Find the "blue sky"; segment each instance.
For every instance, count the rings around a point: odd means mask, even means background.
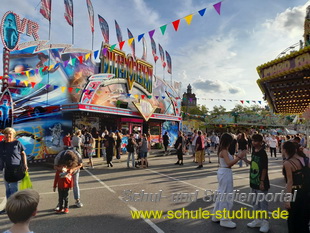
[[[222,105],[228,109],[232,108],[237,102],[211,101],[202,99],[262,100],[262,94],[256,83],[258,76],[255,67],[275,58],[285,49],[303,38],[303,27],[306,9],[310,2],[303,0],[253,0],[249,1],[241,0],[226,0],[222,1],[221,16],[216,13],[212,6],[219,1],[187,0],[92,0],[95,13],[95,37],[94,50],[100,49],[103,38],[99,27],[97,13],[105,18],[109,25],[110,31],[110,44],[117,43],[114,23],[116,19],[122,30],[123,38],[127,40],[127,27],[131,30],[135,37],[142,33],[146,33],[155,28],[154,40],[170,53],[172,60],[172,79],[182,82],[183,91],[190,82],[197,96],[199,104],[205,104],[210,110],[215,105]],[[40,26],[39,35],[42,40],[48,40],[48,21],[39,13],[40,5],[40,0],[1,0],[1,6],[0,13],[1,17],[7,11],[11,10],[21,16],[38,22]],[[87,9],[85,0],[73,0],[74,4],[75,43],[73,47],[91,49],[91,35]],[[52,0],[52,24],[51,43],[71,43],[71,28],[65,20],[63,0]],[[196,13],[190,26],[182,19],[177,33],[173,30],[171,22],[192,13]],[[171,77],[167,72],[163,73],[161,63],[158,59],[156,66],[156,75],[163,77],[169,81]],[[142,57],[142,44],[136,42],[137,57]],[[148,61],[153,63],[149,39],[147,36],[148,50]],[[167,31],[163,37],[158,27],[168,23]],[[202,17],[196,12],[206,7],[206,14]],[[24,35],[20,37],[24,41],[29,41],[33,39]],[[126,43],[123,49],[130,54],[130,49]],[[2,53],[0,59],[2,65]]]

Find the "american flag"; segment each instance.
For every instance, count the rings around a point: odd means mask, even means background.
[[[64,16],[67,21],[69,25],[73,27],[73,1],[71,0],[64,0],[65,7],[65,11]]]
[[[88,9],[90,24],[91,28],[91,32],[94,32],[94,10],[92,5],[91,0],[86,0],[87,7]]]
[[[45,18],[50,21],[51,19],[51,0],[41,0],[41,3],[40,12],[43,16]]]

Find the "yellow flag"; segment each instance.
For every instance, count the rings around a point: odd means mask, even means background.
[[[49,70],[52,70],[54,67],[54,65],[50,65],[49,68]]]
[[[184,18],[188,24],[189,25],[190,25],[192,20],[193,14],[191,14],[185,17]]]
[[[28,84],[29,82],[25,80],[24,83],[27,88],[28,86]]]
[[[27,77],[29,78],[29,71],[27,71],[25,72]]]
[[[64,92],[66,88],[67,87],[62,86],[61,89],[62,92]]]
[[[130,38],[128,41],[129,47],[131,45],[134,39],[135,38]]]
[[[136,97],[134,98],[138,99],[139,95],[137,94],[133,96]]]
[[[90,58],[90,53],[89,53],[85,55],[85,60],[88,60],[89,56]]]

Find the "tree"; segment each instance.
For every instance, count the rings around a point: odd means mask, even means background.
[[[224,108],[224,107],[220,105],[218,108],[218,106],[214,106],[212,111],[211,112],[212,115],[217,115],[222,114],[226,112],[226,108]]]

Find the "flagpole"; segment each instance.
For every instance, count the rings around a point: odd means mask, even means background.
[[[94,38],[94,32],[92,32],[92,49],[93,51]]]
[[[48,61],[48,67],[50,67],[50,56],[51,40],[51,27],[52,13],[51,15],[52,9],[52,0],[50,2],[50,13],[49,28],[49,43],[48,58],[49,58]],[[46,97],[47,95],[47,99],[46,103],[48,107],[48,97],[49,99],[48,94],[49,94],[48,92],[48,88],[45,87],[47,92]],[[50,74],[49,76],[49,70],[47,70],[47,76],[48,76],[47,80],[47,84],[49,84],[49,80],[50,76],[49,78]]]
[[[74,45],[74,26],[72,26],[72,45]]]

